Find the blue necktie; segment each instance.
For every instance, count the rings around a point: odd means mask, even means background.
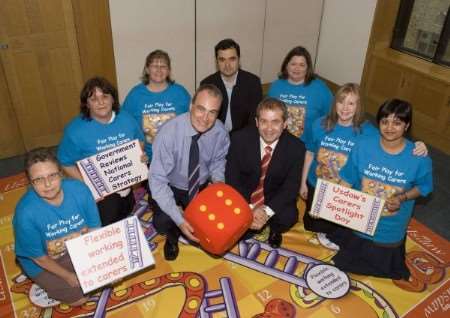
[[[189,178],[188,189],[189,203],[199,191],[199,178],[200,174],[199,155],[199,151],[198,140],[202,134],[198,134],[193,136],[192,135],[192,139],[189,154],[188,177]]]

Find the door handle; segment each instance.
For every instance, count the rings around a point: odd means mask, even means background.
[[[0,43],[0,49],[7,49],[8,48],[8,44],[4,43]]]

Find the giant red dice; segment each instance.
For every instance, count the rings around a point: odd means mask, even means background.
[[[200,240],[199,244],[207,251],[213,254],[221,255],[231,248],[248,229],[253,219],[253,214],[248,204],[242,196],[232,187],[223,183],[216,183],[208,186],[195,197],[186,208],[184,216],[194,229],[194,235]]]

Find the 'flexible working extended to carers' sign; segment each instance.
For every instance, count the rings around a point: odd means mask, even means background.
[[[148,169],[146,164],[141,161],[142,151],[138,140],[134,140],[81,160],[77,162],[78,167],[81,172],[83,179],[90,189],[95,199],[97,200],[108,195],[129,187],[146,179],[148,175]]]
[[[319,178],[316,187],[312,207],[310,213],[311,216],[321,218],[358,231],[373,236],[381,214],[384,204],[384,200],[368,194],[323,180]]]
[[[133,216],[67,241],[66,245],[83,292],[86,293],[108,284],[154,264],[154,259],[144,235],[139,221],[136,216]]]

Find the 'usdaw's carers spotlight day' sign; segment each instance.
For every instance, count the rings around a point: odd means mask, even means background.
[[[319,217],[341,225],[373,236],[381,214],[384,204],[384,200],[359,191],[326,181],[319,178],[316,187],[310,215],[314,217]]]
[[[67,241],[66,245],[83,292],[86,293],[108,284],[154,264],[154,259],[144,235],[139,221],[136,216],[133,216]]]
[[[99,153],[84,159],[77,162],[78,167],[81,172],[83,179],[90,189],[93,195],[96,200],[140,182],[147,179],[148,173],[147,165],[141,161],[142,151],[138,139],[121,145],[116,147]]]

